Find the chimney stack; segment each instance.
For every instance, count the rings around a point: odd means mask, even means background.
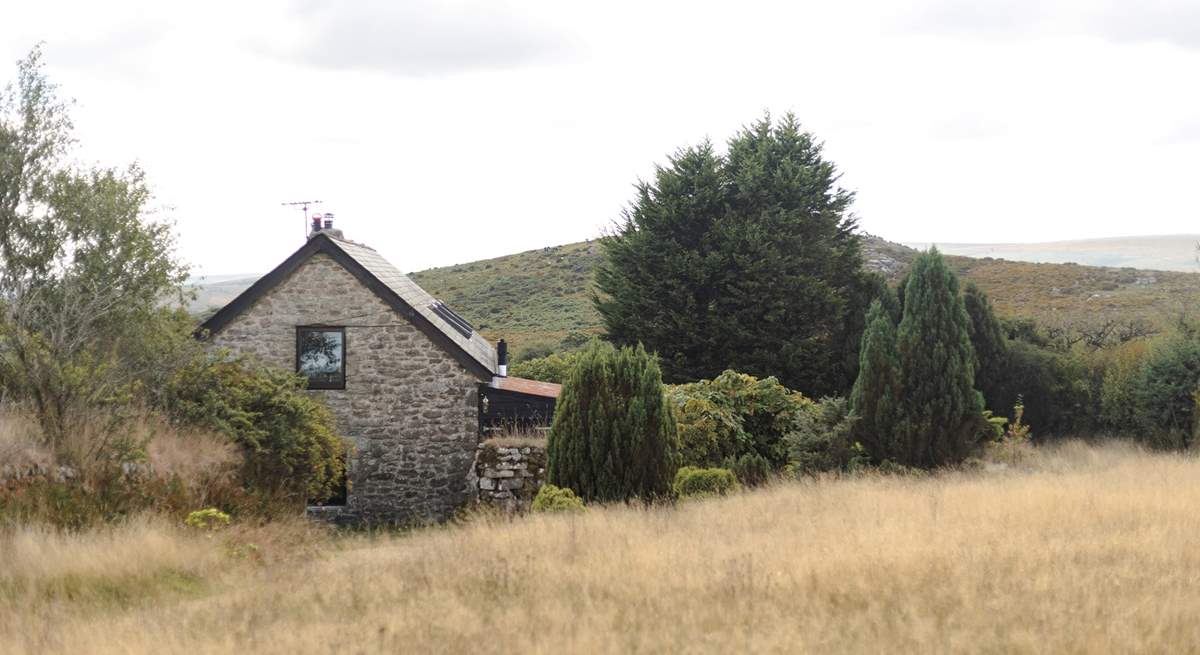
[[[501,339],[497,345],[497,352],[498,374],[499,377],[507,377],[507,363],[508,355],[507,344],[505,340]]]
[[[342,230],[333,228],[334,213],[327,213],[323,215],[320,213],[314,213],[311,218],[311,230],[309,236],[311,238],[323,233],[335,238],[344,238]]]

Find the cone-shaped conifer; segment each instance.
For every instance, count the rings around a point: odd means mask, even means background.
[[[650,500],[668,495],[678,464],[678,438],[673,414],[665,399],[658,361],[640,345],[618,349],[607,343],[593,341],[579,356],[563,384],[547,446],[547,482],[556,486],[570,488],[586,501],[626,501],[636,499]]]
[[[854,428],[854,439],[863,445],[873,462],[878,463],[886,459],[898,460],[901,456],[899,445],[895,441],[896,411],[900,393],[898,386],[898,364],[896,352],[896,328],[889,311],[879,299],[872,303],[868,313],[859,356],[859,373],[851,394],[851,409],[858,418]]]
[[[983,406],[982,396],[974,387],[974,353],[970,338],[970,320],[959,292],[958,280],[934,247],[914,260],[904,294],[903,317],[897,329],[897,350],[902,398],[898,405],[897,438],[902,450],[897,463],[925,468],[960,461],[971,451],[984,433],[980,425]]]

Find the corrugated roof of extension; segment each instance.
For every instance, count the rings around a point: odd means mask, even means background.
[[[531,395],[550,398],[556,398],[560,395],[562,386],[558,384],[514,377],[497,377],[493,382],[493,387],[502,390]]]
[[[243,311],[285,279],[310,257],[318,253],[328,254],[377,295],[475,374],[488,379],[497,371],[497,355],[493,346],[473,329],[467,334],[435,313],[435,308],[440,302],[416,284],[370,247],[321,231],[310,237],[306,244],[202,324],[198,332],[199,336],[218,332]]]

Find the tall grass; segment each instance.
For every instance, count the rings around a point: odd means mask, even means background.
[[[1128,447],[1072,445],[1040,453],[1022,470],[918,477],[861,477],[784,483],[736,496],[655,508],[611,507],[576,516],[531,516],[511,521],[491,517],[395,537],[346,537],[334,556],[252,564],[236,558],[213,559],[214,540],[151,526],[123,535],[27,533],[21,561],[28,589],[92,549],[115,552],[134,544],[125,556],[96,553],[116,570],[137,571],[128,556],[152,569],[200,561],[194,591],[159,593],[156,603],[131,602],[105,609],[56,595],[34,605],[0,595],[0,649],[13,653],[424,652],[1030,652],[1187,652],[1200,646],[1199,595],[1200,461],[1192,457],[1148,454]],[[78,540],[75,546],[37,549],[34,543]],[[161,546],[137,531],[167,530]]]

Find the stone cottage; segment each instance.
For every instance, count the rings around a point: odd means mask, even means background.
[[[475,496],[474,457],[484,431],[507,419],[526,424],[549,422],[558,386],[506,377],[504,341],[498,350],[458,314],[423,290],[370,247],[348,240],[328,222],[315,221],[307,243],[205,322],[198,333],[213,346],[255,356],[260,362],[306,375],[310,393],[320,395],[335,415],[340,432],[354,443],[345,505],[321,511],[336,514],[338,522],[404,522],[443,519]]]

